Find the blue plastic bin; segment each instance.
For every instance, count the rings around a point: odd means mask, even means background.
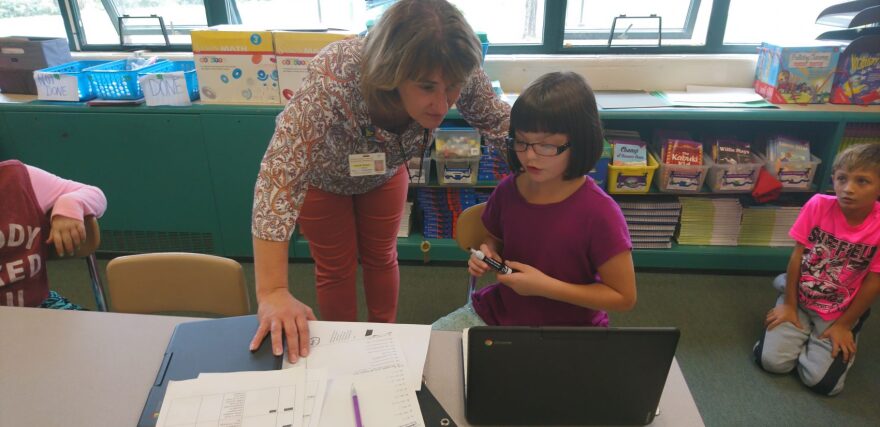
[[[193,101],[199,98],[199,86],[194,61],[169,61],[171,64],[170,68],[155,69],[149,70],[139,70],[138,75],[141,76],[149,74],[154,74],[176,72],[183,72],[186,86],[190,100]]]
[[[78,93],[78,97],[77,101],[84,101],[92,99],[96,97],[96,92],[88,77],[88,68],[107,63],[109,61],[99,61],[94,60],[90,61],[79,61],[71,62],[34,71],[34,79],[47,78],[55,78],[51,75],[68,75],[73,76],[77,79]]]
[[[152,65],[134,70],[128,69],[130,61],[123,59],[103,64],[86,69],[88,77],[95,89],[97,96],[102,99],[115,100],[133,100],[143,98],[143,93],[137,79],[138,73],[153,71],[161,71],[172,67],[171,62],[163,59]]]

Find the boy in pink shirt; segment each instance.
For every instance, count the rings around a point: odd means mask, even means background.
[[[786,373],[797,367],[801,380],[815,392],[834,396],[843,389],[846,374],[854,362],[858,335],[870,312],[870,306],[880,292],[880,257],[876,256],[880,235],[880,144],[867,144],[852,147],[839,154],[832,167],[835,196],[817,194],[806,203],[789,233],[796,242],[786,273],[777,277],[773,284],[781,293],[774,308],[768,312],[765,321],[766,331],[754,348],[755,361],[765,370],[776,373]]]
[[[82,309],[49,289],[45,266],[50,245],[54,246],[57,253],[61,256],[74,253],[76,248],[86,238],[83,218],[87,215],[101,216],[106,208],[106,198],[99,188],[60,178],[38,168],[26,165],[16,160],[0,161],[0,251],[0,305],[68,309]],[[47,214],[51,209],[51,219]]]

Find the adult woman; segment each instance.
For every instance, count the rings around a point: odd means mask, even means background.
[[[479,42],[459,11],[444,0],[402,0],[392,6],[364,39],[355,38],[333,43],[313,58],[303,85],[276,121],[276,130],[262,162],[256,185],[252,228],[260,324],[250,346],[253,350],[270,331],[274,354],[282,354],[282,336],[287,337],[291,362],[308,353],[308,319],[315,319],[311,309],[294,298],[287,288],[287,258],[290,236],[297,221],[308,240],[315,265],[318,302],[323,319],[356,321],[356,298],[355,281],[358,257],[362,266],[370,321],[393,322],[396,316],[399,275],[395,240],[409,183],[405,161],[426,151],[432,130],[438,127],[453,103],[470,124],[480,130],[489,142],[501,147],[508,128],[509,108],[494,95],[487,77],[480,68],[481,54]]]

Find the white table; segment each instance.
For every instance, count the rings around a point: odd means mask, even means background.
[[[76,312],[0,306],[0,426],[135,426],[174,327],[181,322],[200,319],[178,317],[89,312]],[[463,410],[460,346],[460,333],[433,331],[425,369],[426,382],[433,393],[459,426],[467,426]],[[703,426],[702,421],[677,363],[673,362],[660,404],[661,415],[654,420],[653,426]]]

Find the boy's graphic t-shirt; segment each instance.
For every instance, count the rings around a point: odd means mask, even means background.
[[[805,204],[790,232],[790,236],[805,247],[801,265],[801,274],[798,286],[798,299],[801,306],[814,311],[825,321],[837,320],[847,308],[859,290],[864,279],[868,272],[880,273],[880,257],[875,256],[880,239],[880,202],[875,202],[873,210],[860,225],[854,226],[848,224],[835,196],[816,194]]]
[[[632,249],[626,223],[618,204],[589,178],[578,190],[561,202],[539,205],[530,203],[519,193],[515,183],[515,176],[511,175],[500,182],[490,197],[482,217],[483,223],[491,234],[504,242],[503,253],[506,259],[527,264],[540,270],[545,274],[568,283],[589,284],[599,281],[598,268],[615,255]],[[608,314],[602,310],[593,310],[568,303],[537,296],[522,296],[506,285],[495,283],[474,293],[472,300],[475,311],[487,324],[509,326],[608,326]]]

